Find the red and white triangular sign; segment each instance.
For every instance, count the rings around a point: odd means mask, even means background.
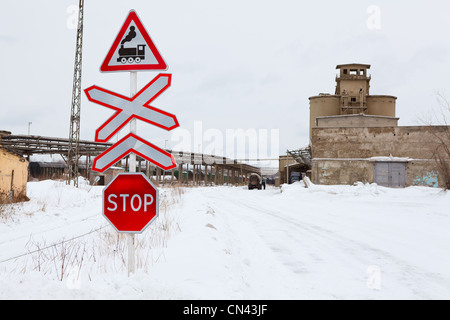
[[[131,10],[104,61],[100,68],[101,72],[133,71],[156,70],[167,70],[167,65],[157,49],[135,11]]]

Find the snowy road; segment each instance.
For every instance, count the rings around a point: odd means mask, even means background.
[[[222,250],[231,257],[218,264],[221,258],[204,259],[205,255],[194,256],[203,262],[195,264],[206,274],[225,266],[224,273],[237,272],[231,282],[236,284],[229,293],[217,289],[218,297],[233,295],[242,298],[274,298],[301,299],[305,298],[368,299],[428,299],[450,297],[450,236],[448,231],[450,226],[449,197],[431,189],[421,188],[412,188],[405,190],[392,190],[373,186],[339,187],[316,187],[311,190],[290,187],[283,194],[277,189],[250,192],[240,188],[219,188],[205,189],[195,199],[197,210],[202,203],[205,212],[214,212],[204,223],[214,227],[212,236],[222,244]],[[217,246],[208,247],[208,239],[203,239],[203,253],[217,254]],[[205,295],[215,290],[213,286],[205,288]],[[213,277],[201,285],[215,284]],[[239,275],[245,285],[239,286]]]
[[[45,273],[29,272],[20,275],[21,259],[0,264],[0,298],[15,298],[26,292],[27,297],[70,298],[186,299],[450,299],[450,194],[436,189],[416,187],[399,190],[383,188],[375,185],[339,186],[313,186],[309,190],[299,184],[279,189],[272,188],[264,191],[249,191],[241,187],[185,188],[179,200],[162,212],[157,225],[136,238],[142,244],[137,251],[138,261],[144,261],[136,274],[128,279],[119,256],[115,254],[117,247],[95,247],[92,251],[84,244],[87,254],[82,267],[77,272],[76,284],[56,280],[52,270]],[[22,208],[22,215],[0,225],[0,259],[23,253],[25,244],[31,233],[43,241],[49,243],[79,235],[104,226],[105,222],[98,209],[101,202],[101,188],[86,189],[73,192],[65,187],[42,183],[32,186],[32,201]],[[159,233],[163,235],[160,248],[148,239]],[[105,240],[96,241],[94,233],[91,237],[96,244]],[[98,252],[104,252],[101,260]]]
[[[390,210],[394,204],[387,202],[380,204],[373,201],[366,203],[367,209],[363,208],[364,203],[358,203],[358,209],[352,207],[352,201],[339,201],[331,206],[327,203],[318,202],[308,202],[307,196],[301,203],[306,203],[295,210],[296,204],[270,200],[260,194],[253,194],[251,200],[234,202],[236,212],[241,208],[249,208],[244,217],[248,228],[253,227],[256,234],[263,242],[265,246],[274,252],[280,262],[287,267],[291,286],[308,291],[314,296],[318,293],[324,297],[344,298],[349,297],[359,298],[370,297],[367,282],[371,276],[366,273],[372,269],[380,271],[380,296],[393,298],[400,296],[412,298],[430,298],[443,295],[450,297],[449,260],[445,250],[438,255],[432,250],[443,243],[450,244],[450,239],[442,225],[439,234],[431,221],[429,230],[422,230],[430,224],[424,222],[411,227],[414,220],[407,221],[408,216],[421,216],[423,207],[417,204],[415,212],[401,213],[403,221],[397,217],[388,217],[396,213]],[[425,246],[422,240],[429,241]]]

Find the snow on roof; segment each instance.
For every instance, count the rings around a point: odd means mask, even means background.
[[[407,162],[412,160],[411,158],[405,157],[393,157],[392,155],[387,157],[385,156],[380,156],[372,157],[367,160],[371,161],[375,161],[394,162]]]

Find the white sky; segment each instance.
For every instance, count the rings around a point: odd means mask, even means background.
[[[280,152],[308,145],[309,97],[322,92],[335,93],[335,65],[356,62],[371,64],[371,94],[387,94],[397,96],[397,114],[400,118],[400,125],[416,125],[418,116],[436,106],[435,92],[439,90],[450,91],[448,77],[450,69],[450,38],[446,35],[450,27],[450,3],[446,1],[354,1],[176,0],[157,1],[139,0],[85,0],[85,21],[82,89],[95,85],[129,96],[129,73],[100,73],[99,68],[130,9],[135,9],[169,67],[168,72],[173,74],[172,86],[151,105],[177,115],[181,128],[191,130],[195,121],[203,121],[203,130],[218,129],[225,133],[225,129],[280,129]],[[74,0],[30,1],[4,1],[0,15],[0,130],[9,130],[16,134],[27,134],[28,122],[32,122],[31,134],[68,138],[76,30],[68,29],[67,22],[72,16],[66,10],[79,2]],[[81,139],[93,140],[95,130],[113,113],[107,109],[89,102],[83,94],[82,108]],[[171,134],[139,123],[139,134],[162,147]],[[366,23],[370,15],[366,11],[370,5],[380,6],[381,30],[370,30]],[[143,72],[138,75],[139,89],[156,76],[157,72]]]

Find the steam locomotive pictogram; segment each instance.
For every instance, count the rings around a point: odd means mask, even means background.
[[[121,62],[122,64],[129,63],[134,63],[132,62],[139,63],[145,59],[145,49],[146,45],[144,44],[137,45],[137,47],[129,48],[124,48],[124,45],[122,44],[118,52],[119,53],[119,57],[116,62]]]
[[[134,63],[132,62],[139,63],[145,59],[145,50],[146,44],[139,44],[135,47],[129,48],[125,48],[124,45],[126,42],[130,42],[136,37],[135,26],[131,26],[129,31],[127,35],[122,39],[120,49],[118,50],[119,58],[117,58],[117,62],[121,62],[122,64],[129,63]]]

